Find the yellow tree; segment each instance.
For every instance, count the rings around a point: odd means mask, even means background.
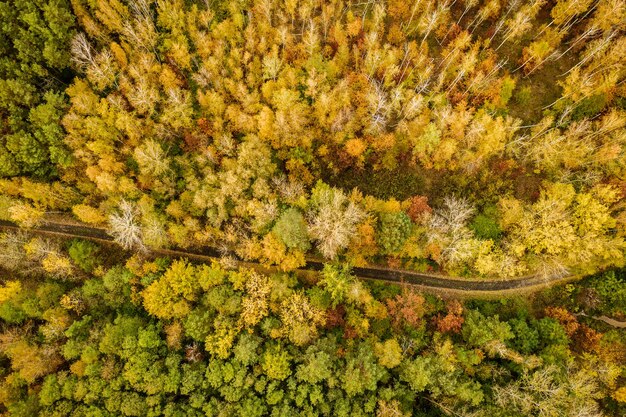
[[[197,294],[200,287],[196,274],[196,269],[185,260],[176,260],[170,267],[161,277],[150,284],[142,293],[144,306],[149,313],[161,319],[182,318],[188,314],[191,308],[191,303],[197,299]]]
[[[95,224],[100,224],[105,223],[107,219],[100,210],[91,206],[84,204],[78,204],[73,206],[72,207],[72,211],[77,218],[82,221],[86,223]]]
[[[280,312],[280,316],[283,326],[280,330],[280,333],[288,338],[294,344],[300,346],[310,343],[317,335],[318,327],[324,325],[326,320],[324,312],[313,306],[305,295],[300,292],[294,292],[291,296],[282,302]]]
[[[43,220],[45,212],[41,209],[28,203],[22,202],[17,202],[8,209],[11,220],[26,228],[30,228],[38,226]]]

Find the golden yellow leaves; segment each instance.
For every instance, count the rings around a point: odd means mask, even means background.
[[[273,232],[269,232],[262,240],[261,261],[268,265],[277,265],[282,271],[290,271],[302,266],[307,262],[303,251],[296,249],[289,249]]]
[[[624,403],[626,403],[626,385],[625,387],[621,387],[614,392],[613,397],[614,397],[616,401]]]
[[[106,218],[99,209],[90,206],[85,204],[79,204],[72,207],[72,211],[74,214],[80,221],[91,224],[101,224],[106,222]]]
[[[401,363],[402,359],[402,350],[397,340],[395,339],[389,339],[384,342],[380,342],[376,343],[375,348],[375,353],[378,359],[379,363],[383,366],[387,368],[393,368],[397,366]]]
[[[5,344],[5,340],[0,340],[0,346],[5,354],[11,359],[11,365],[13,369],[19,372],[20,377],[30,383],[34,382],[38,378],[56,370],[63,362],[62,358],[58,354],[52,347],[41,347],[30,344],[24,340],[10,342]]]
[[[46,256],[42,261],[42,265],[45,271],[53,275],[63,276],[67,276],[71,273],[72,269],[72,265],[68,257],[53,253]]]
[[[196,300],[197,294],[199,287],[197,283],[195,268],[183,260],[179,260],[174,262],[171,266],[161,278],[155,281],[142,292],[144,306],[149,313],[163,319],[174,318],[181,318],[185,316],[189,313],[191,307],[190,302]]]
[[[280,316],[283,327],[278,331],[281,335],[285,336],[293,343],[299,347],[308,343],[317,336],[317,329],[325,324],[325,313],[312,305],[308,298],[301,292],[295,292],[288,298],[281,303]]]
[[[269,312],[269,296],[271,289],[271,285],[270,281],[266,276],[255,273],[251,273],[249,279],[245,282],[246,294],[242,301],[242,310],[240,318],[244,326],[251,327],[260,322]]]
[[[592,270],[600,265],[613,264],[621,264],[621,254],[625,246],[623,239],[607,235],[607,231],[617,223],[610,213],[610,205],[617,197],[616,190],[605,186],[600,186],[587,193],[577,193],[571,184],[556,183],[546,184],[538,201],[531,205],[524,204],[518,200],[510,198],[502,199],[499,204],[501,227],[509,232],[509,252],[519,258],[526,256],[537,257],[539,269],[562,270],[568,265],[584,264]],[[488,256],[481,261],[487,262]],[[487,268],[487,264],[480,267]]]
[[[206,338],[205,342],[206,350],[211,353],[223,359],[227,358],[230,354],[230,351],[233,345],[235,338],[240,331],[233,324],[230,320],[216,320],[215,327],[215,331]]]
[[[9,281],[4,285],[0,285],[0,304],[11,299],[20,293],[22,289],[21,283],[18,281]]]
[[[35,227],[41,223],[43,219],[45,212],[42,210],[30,204],[21,202],[13,205],[9,208],[9,212],[11,220],[17,223],[21,226],[27,228]]]

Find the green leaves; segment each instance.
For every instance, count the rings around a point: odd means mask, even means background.
[[[44,177],[56,174],[55,164],[66,166],[71,162],[63,144],[63,131],[60,125],[60,120],[65,110],[65,99],[61,92],[63,86],[62,71],[70,65],[69,41],[73,33],[74,18],[67,0],[34,0],[30,1],[9,1],[0,3],[0,43],[4,45],[0,60],[0,118],[8,130],[0,143],[0,164],[0,176],[13,176],[21,173]],[[13,158],[2,156],[4,146]]]
[[[478,303],[463,310],[458,303],[448,303],[448,314],[465,315],[460,334],[436,331],[442,302],[409,290],[392,299],[371,293],[366,284],[351,277],[349,267],[327,266],[319,283],[303,283],[282,275],[267,277],[247,270],[225,271],[215,266],[197,266],[184,261],[140,261],[134,257],[128,267],[113,266],[103,276],[76,283],[23,283],[20,289],[4,284],[6,304],[25,315],[11,327],[26,330],[31,324],[44,339],[4,332],[0,346],[12,373],[1,375],[3,400],[15,405],[35,394],[40,415],[69,415],[88,408],[93,415],[163,415],[166,408],[174,415],[192,416],[247,413],[251,415],[285,415],[372,415],[379,412],[433,411],[416,398],[424,398],[457,410],[490,410],[495,403],[494,395],[512,395],[521,374],[523,383],[543,388],[541,377],[550,378],[549,387],[560,390],[563,374],[552,374],[549,363],[565,369],[582,365],[602,371],[577,370],[570,375],[590,387],[573,395],[561,389],[563,409],[575,409],[577,400],[603,397],[596,388],[620,374],[619,366],[599,360],[593,354],[575,355],[567,348],[570,341],[562,326],[552,318],[501,321],[497,313],[510,314],[511,305]],[[243,322],[242,300],[255,294],[263,296],[268,305],[260,321]],[[159,317],[141,306],[140,284],[146,275],[144,295],[152,287],[163,285]],[[181,317],[166,313],[172,299],[185,303],[189,310]],[[72,252],[76,260],[90,252],[74,241]],[[74,309],[67,300],[77,294],[85,309]],[[413,327],[392,325],[398,314]],[[503,412],[517,409],[515,404],[504,404]],[[28,384],[42,387],[26,395]],[[13,378],[27,378],[25,382],[11,382]],[[319,300],[321,291],[328,300]]]
[[[98,246],[89,241],[76,239],[71,241],[68,249],[68,253],[71,259],[82,269],[86,272],[91,272],[99,262],[97,255],[98,253]]]
[[[346,359],[346,364],[340,376],[342,382],[343,388],[348,396],[354,396],[359,394],[363,394],[368,390],[372,391],[376,390],[378,382],[387,374],[386,370],[378,364],[372,346],[368,343],[360,343],[355,349],[350,351]]]
[[[307,229],[307,225],[301,212],[297,209],[293,208],[289,208],[282,213],[272,230],[288,248],[293,248],[305,251],[309,250],[311,246]]]
[[[356,281],[355,277],[351,275],[351,270],[348,265],[343,265],[341,266],[329,264],[325,264],[321,273],[322,279],[320,280],[320,284],[330,295],[333,307],[345,301],[351,285]]]
[[[471,346],[483,348],[490,342],[495,341],[499,341],[503,342],[514,337],[510,327],[506,322],[500,321],[498,316],[486,317],[479,312],[474,310],[470,310],[465,317],[465,322],[462,329],[462,334],[465,341]]]
[[[378,234],[376,239],[381,248],[383,253],[390,254],[400,251],[404,243],[411,233],[411,221],[408,215],[403,212],[396,212],[394,213],[382,213],[380,216],[380,224]]]
[[[308,348],[306,353],[303,359],[302,364],[298,365],[296,374],[297,378],[310,384],[315,384],[321,382],[330,378],[333,370],[333,358],[328,353],[319,350],[314,346]]]
[[[264,372],[270,379],[283,380],[287,378],[291,373],[291,356],[280,344],[274,344],[267,348],[266,349],[262,357],[261,365]]]
[[[426,357],[418,357],[408,362],[404,365],[400,375],[400,378],[408,383],[411,389],[416,392],[423,392],[425,389],[431,381],[432,372],[429,367],[430,367],[431,359]]]
[[[478,214],[469,225],[469,228],[473,231],[477,238],[484,239],[491,239],[495,241],[500,238],[502,231],[497,220],[497,213],[496,208],[490,207],[484,210],[484,213]]]
[[[539,343],[539,335],[537,329],[529,325],[525,319],[514,319],[509,321],[512,330],[515,335],[514,339],[510,341],[513,347],[514,347],[523,354],[529,354],[536,349]]]

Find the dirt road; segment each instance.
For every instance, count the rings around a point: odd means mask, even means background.
[[[391,269],[379,267],[355,267],[352,272],[359,278],[381,281],[410,284],[426,291],[458,297],[477,296],[497,297],[539,290],[553,285],[576,280],[579,276],[570,276],[547,279],[542,277],[532,276],[519,277],[503,280],[482,280],[453,278],[440,275],[420,273],[412,271]],[[26,231],[31,233],[68,238],[81,238],[114,244],[113,239],[104,229],[81,225],[48,221],[42,225]],[[152,250],[152,254],[187,258],[200,261],[209,261],[221,257],[218,249],[207,247],[198,249],[166,249]],[[309,260],[305,266],[301,268],[299,272],[318,271],[323,268],[323,262],[316,260]],[[16,224],[6,221],[0,221],[0,230],[22,230]],[[238,261],[241,265],[250,266],[259,265],[253,262]]]

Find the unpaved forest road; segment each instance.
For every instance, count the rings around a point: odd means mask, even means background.
[[[540,290],[550,286],[576,280],[581,277],[576,275],[546,279],[535,276],[529,276],[514,278],[507,280],[467,280],[403,270],[399,270],[376,267],[353,267],[353,274],[360,278],[381,281],[409,284],[429,292],[458,297],[498,297]],[[81,225],[47,221],[43,225],[30,229],[22,229],[14,223],[0,220],[0,230],[21,230],[30,233],[69,238],[80,238],[103,242],[113,243],[113,239],[104,229]],[[183,257],[206,262],[220,257],[219,250],[209,247],[198,249],[173,249],[164,249],[152,250],[151,253],[173,257]],[[323,262],[315,260],[308,260],[305,266],[298,270],[301,272],[312,271],[320,271],[323,267]],[[259,263],[239,261],[241,265],[255,267]]]
[[[576,316],[580,316],[589,317],[596,320],[601,321],[615,328],[625,328],[626,330],[626,321],[619,321],[609,317],[603,315],[601,316],[597,316],[587,315],[584,311],[582,312],[573,314]]]

